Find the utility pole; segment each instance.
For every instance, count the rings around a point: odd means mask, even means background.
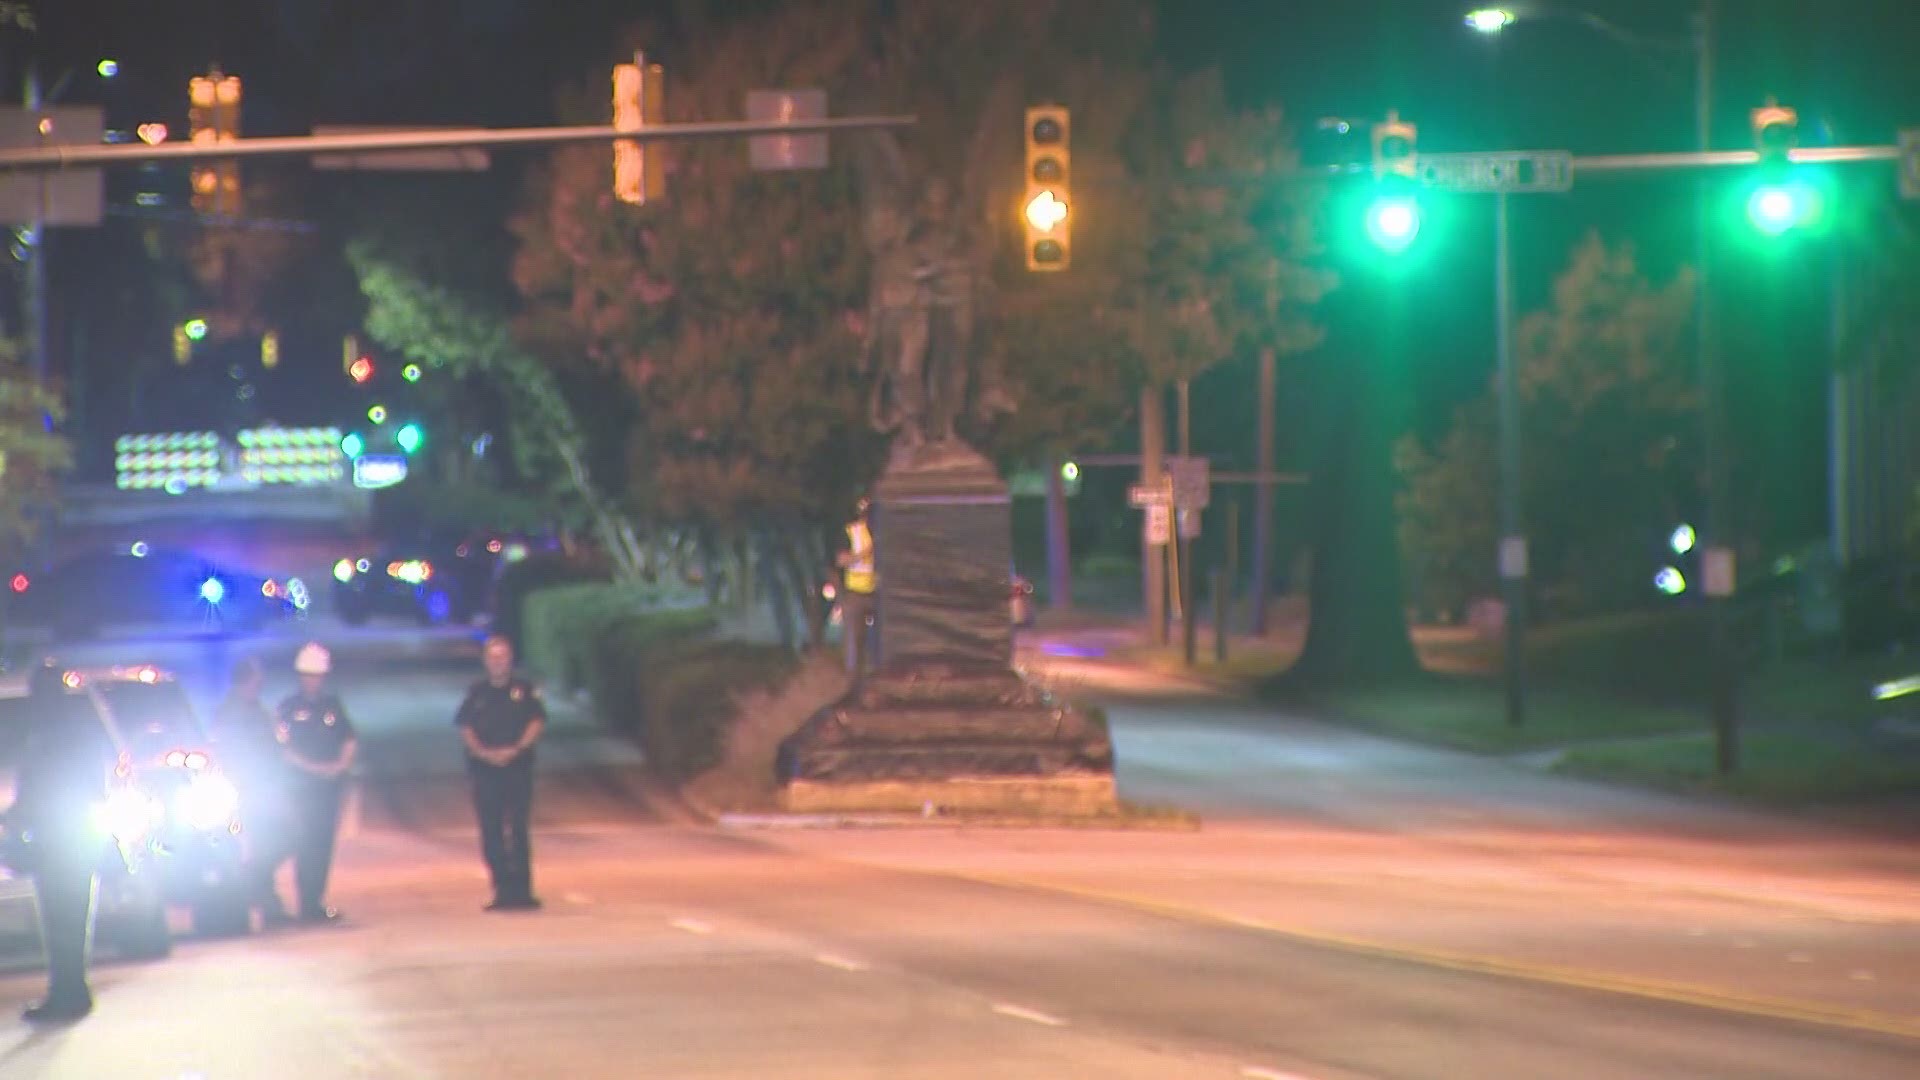
[[[1165,418],[1162,391],[1158,386],[1148,385],[1142,389],[1140,401],[1141,431],[1141,485],[1148,490],[1160,490],[1164,485]],[[1167,591],[1165,550],[1162,544],[1154,544],[1143,526],[1142,541],[1142,573],[1146,613],[1150,631],[1150,641],[1156,645],[1166,645],[1168,633],[1166,610]]]
[[[1183,514],[1199,515],[1202,511],[1197,507],[1183,511],[1177,504],[1171,510],[1175,526],[1171,542],[1177,546],[1178,558],[1177,572],[1183,647],[1186,663],[1191,667],[1196,661],[1196,637],[1198,612],[1194,593],[1193,546],[1184,527]],[[1177,382],[1178,432],[1181,458],[1188,459],[1192,456],[1191,433],[1190,380],[1184,377]]]
[[[1070,525],[1063,460],[1053,459],[1048,462],[1045,499],[1049,609],[1057,611],[1069,610],[1072,606]]]
[[[1520,464],[1520,414],[1512,335],[1513,314],[1508,193],[1497,193],[1495,210],[1496,262],[1495,267],[1497,368],[1499,528],[1501,536],[1498,563],[1503,603],[1504,679],[1507,724],[1516,729],[1524,724],[1526,691],[1524,648],[1526,624],[1527,547],[1521,519],[1522,483]]]
[[[1268,603],[1271,590],[1272,540],[1272,520],[1274,512],[1275,402],[1277,391],[1276,351],[1272,345],[1260,349],[1257,385],[1256,480],[1254,504],[1251,633],[1257,637],[1264,637],[1268,628]]]
[[[1710,715],[1716,743],[1716,768],[1722,776],[1734,772],[1739,762],[1737,689],[1730,637],[1728,603],[1734,588],[1734,564],[1728,505],[1724,387],[1717,338],[1717,313],[1710,275],[1714,203],[1712,182],[1703,174],[1696,188],[1697,342],[1704,407],[1704,462],[1707,478],[1703,575],[1710,621],[1707,669]],[[1701,0],[1696,26],[1696,140],[1699,153],[1711,151],[1714,14],[1714,0]]]

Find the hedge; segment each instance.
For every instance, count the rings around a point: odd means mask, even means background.
[[[712,638],[717,619],[706,608],[661,606],[674,591],[659,586],[590,584],[543,589],[526,598],[524,655],[530,668],[558,688],[587,690],[601,723],[638,741],[650,769],[664,778],[683,781],[707,770],[721,760],[738,693],[781,686],[796,671],[799,659],[783,647]]]
[[[605,582],[605,574],[563,555],[541,553],[511,565],[504,569],[495,587],[492,630],[513,640],[523,653],[527,646],[525,619],[526,602],[534,593],[563,585]]]

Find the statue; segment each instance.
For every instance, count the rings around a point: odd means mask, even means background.
[[[928,181],[915,207],[909,205],[904,163],[890,137],[876,141],[865,171],[866,237],[874,258],[863,371],[875,376],[868,412],[876,430],[894,434],[895,454],[960,442],[960,421],[967,416],[985,420],[1014,406],[998,380],[974,349],[980,246],[954,218],[949,186],[939,178]]]

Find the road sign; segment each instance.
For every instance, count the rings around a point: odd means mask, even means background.
[[[1179,536],[1185,540],[1197,539],[1201,534],[1202,511],[1196,509],[1181,508],[1176,511],[1176,518]]]
[[[1191,456],[1172,456],[1166,459],[1166,469],[1172,483],[1174,505],[1184,509],[1203,509],[1210,504],[1209,460],[1203,457]]]
[[[1420,154],[1417,165],[1419,179],[1426,185],[1453,191],[1488,193],[1530,193],[1563,192],[1571,188],[1573,177],[1573,158],[1568,151],[1510,151],[1506,152]]]
[[[1702,562],[1705,594],[1714,598],[1725,598],[1733,596],[1736,590],[1735,557],[1732,549],[1723,547],[1711,547],[1704,550]]]
[[[48,226],[87,226],[100,224],[104,213],[103,180],[99,169],[80,169],[49,175],[14,173],[0,175],[0,225],[31,225],[37,220]],[[0,108],[0,148],[21,150],[62,147],[98,147],[104,136],[103,110],[96,106],[59,106],[34,111],[19,107]]]
[[[1507,580],[1522,580],[1528,576],[1528,547],[1524,537],[1507,537],[1500,540],[1498,552],[1498,563],[1500,578]]]
[[[756,171],[774,171],[820,169],[827,168],[829,161],[828,138],[816,135],[777,135],[753,137],[749,141],[750,165]],[[822,89],[754,91],[747,94],[746,107],[750,121],[794,122],[826,119],[827,114],[827,95]]]
[[[443,148],[337,154],[316,154],[312,160],[312,168],[326,170],[387,171],[488,171],[491,157],[486,150],[475,147]],[[420,129],[387,126],[315,125],[314,135],[318,138],[382,134],[397,134],[411,131],[448,129]]]
[[[1920,199],[1920,128],[1902,129],[1899,134],[1900,168],[1900,192],[1904,199]]]
[[[1170,509],[1166,504],[1147,505],[1144,526],[1146,542],[1150,545],[1163,546],[1170,542],[1171,532],[1171,516]]]
[[[1133,485],[1129,490],[1129,504],[1134,508],[1165,507],[1171,500],[1171,496],[1164,486]]]

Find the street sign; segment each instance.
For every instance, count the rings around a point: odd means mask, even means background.
[[[1568,151],[1511,151],[1504,152],[1420,154],[1417,162],[1418,178],[1426,185],[1453,191],[1487,193],[1532,193],[1563,192],[1572,188],[1573,158]]]
[[[1137,485],[1129,487],[1129,505],[1134,508],[1164,507],[1170,503],[1171,496],[1164,486]]]
[[[104,212],[103,179],[100,169],[81,169],[41,175],[12,172],[0,176],[0,225],[31,225],[37,221],[50,226],[90,226],[102,223]],[[104,129],[103,110],[96,106],[59,106],[34,111],[19,107],[0,107],[0,149],[34,149],[64,147],[95,147],[103,142]]]
[[[1906,199],[1920,199],[1920,128],[1909,128],[1899,131],[1900,194]]]
[[[312,168],[324,170],[391,171],[463,171],[484,172],[490,168],[490,156],[486,150],[473,147],[443,148],[337,154],[316,154],[312,160]],[[386,126],[316,125],[313,132],[316,138],[383,134],[452,129],[422,129]]]
[[[1498,563],[1500,578],[1507,580],[1520,580],[1528,577],[1528,549],[1525,537],[1505,537],[1499,543]]]
[[[1197,539],[1201,534],[1202,511],[1196,509],[1181,508],[1176,511],[1176,518],[1179,536],[1185,540]]]
[[[1172,483],[1174,504],[1180,508],[1203,509],[1210,504],[1209,460],[1203,457],[1191,456],[1171,456],[1166,459],[1166,469]]]
[[[1705,594],[1714,598],[1725,598],[1734,596],[1736,589],[1734,550],[1723,547],[1711,547],[1704,550],[1702,562]]]
[[[1146,542],[1150,545],[1165,546],[1170,542],[1171,532],[1171,516],[1170,509],[1166,504],[1147,505],[1144,526]]]
[[[823,169],[828,166],[828,139],[823,135],[775,135],[754,137],[749,140],[750,167],[756,171],[773,171]],[[753,121],[789,122],[826,119],[827,113],[827,98],[824,90],[753,91],[747,95],[746,106],[748,119]]]

